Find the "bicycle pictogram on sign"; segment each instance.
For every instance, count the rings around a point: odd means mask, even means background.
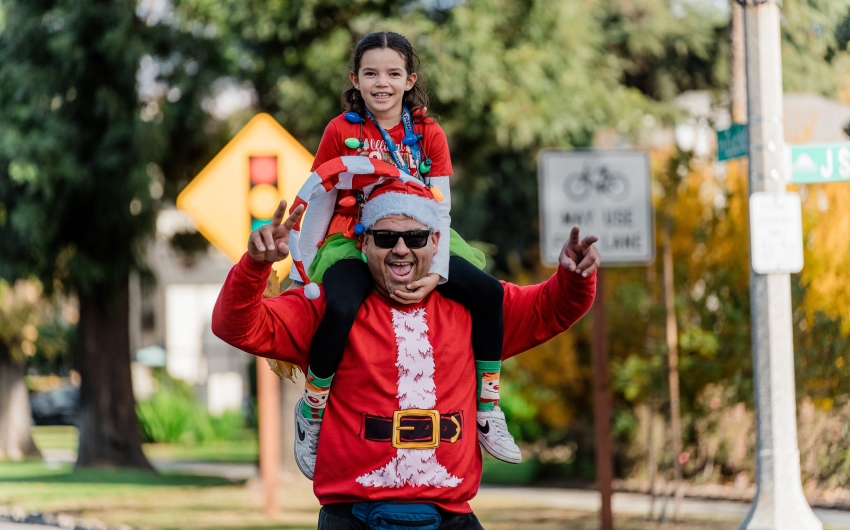
[[[564,182],[564,191],[569,199],[576,202],[584,201],[596,193],[616,202],[622,201],[629,196],[630,187],[628,179],[621,172],[609,170],[605,165],[594,166],[587,163],[580,172],[570,174]]]

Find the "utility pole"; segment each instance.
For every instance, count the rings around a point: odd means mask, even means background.
[[[756,274],[751,267],[750,281],[752,342],[757,425],[756,496],[747,517],[739,530],[822,530],[822,525],[806,502],[801,485],[797,439],[790,282],[789,273]],[[749,138],[749,192],[785,192],[783,165],[784,140],[779,7],[776,0],[738,0],[744,6]]]
[[[278,506],[276,492],[279,479],[279,474],[281,455],[280,377],[273,372],[265,360],[258,358],[256,363],[258,416],[259,466],[265,501],[265,514],[271,518],[278,514]],[[263,298],[271,298],[280,295],[280,283],[276,272],[272,270],[267,281],[267,285],[263,294]]]

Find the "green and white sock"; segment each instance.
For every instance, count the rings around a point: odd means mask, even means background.
[[[329,397],[330,386],[334,376],[333,374],[326,378],[320,378],[314,375],[312,371],[308,366],[308,371],[305,383],[304,395],[302,400],[301,413],[303,417],[310,420],[321,419],[324,413],[327,401]]]
[[[475,363],[476,368],[477,410],[482,411],[488,411],[493,410],[494,406],[498,405],[499,397],[499,381],[501,365],[501,361],[480,361],[476,360]]]

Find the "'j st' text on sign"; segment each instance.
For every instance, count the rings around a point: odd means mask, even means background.
[[[793,183],[820,183],[850,181],[850,143],[834,143],[832,144],[806,144],[790,145],[791,166]]]
[[[649,263],[654,258],[653,217],[650,199],[648,159],[646,154],[641,152],[608,152],[580,151],[566,152],[546,151],[541,154],[539,164],[541,237],[541,258],[544,263],[554,266],[572,227],[576,225],[581,227],[582,236],[593,234],[599,237],[598,247],[605,265]]]

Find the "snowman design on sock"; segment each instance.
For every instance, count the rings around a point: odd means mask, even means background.
[[[479,399],[481,403],[491,403],[494,405],[498,405],[499,399],[499,388],[500,372],[485,372],[482,376],[482,384]]]

